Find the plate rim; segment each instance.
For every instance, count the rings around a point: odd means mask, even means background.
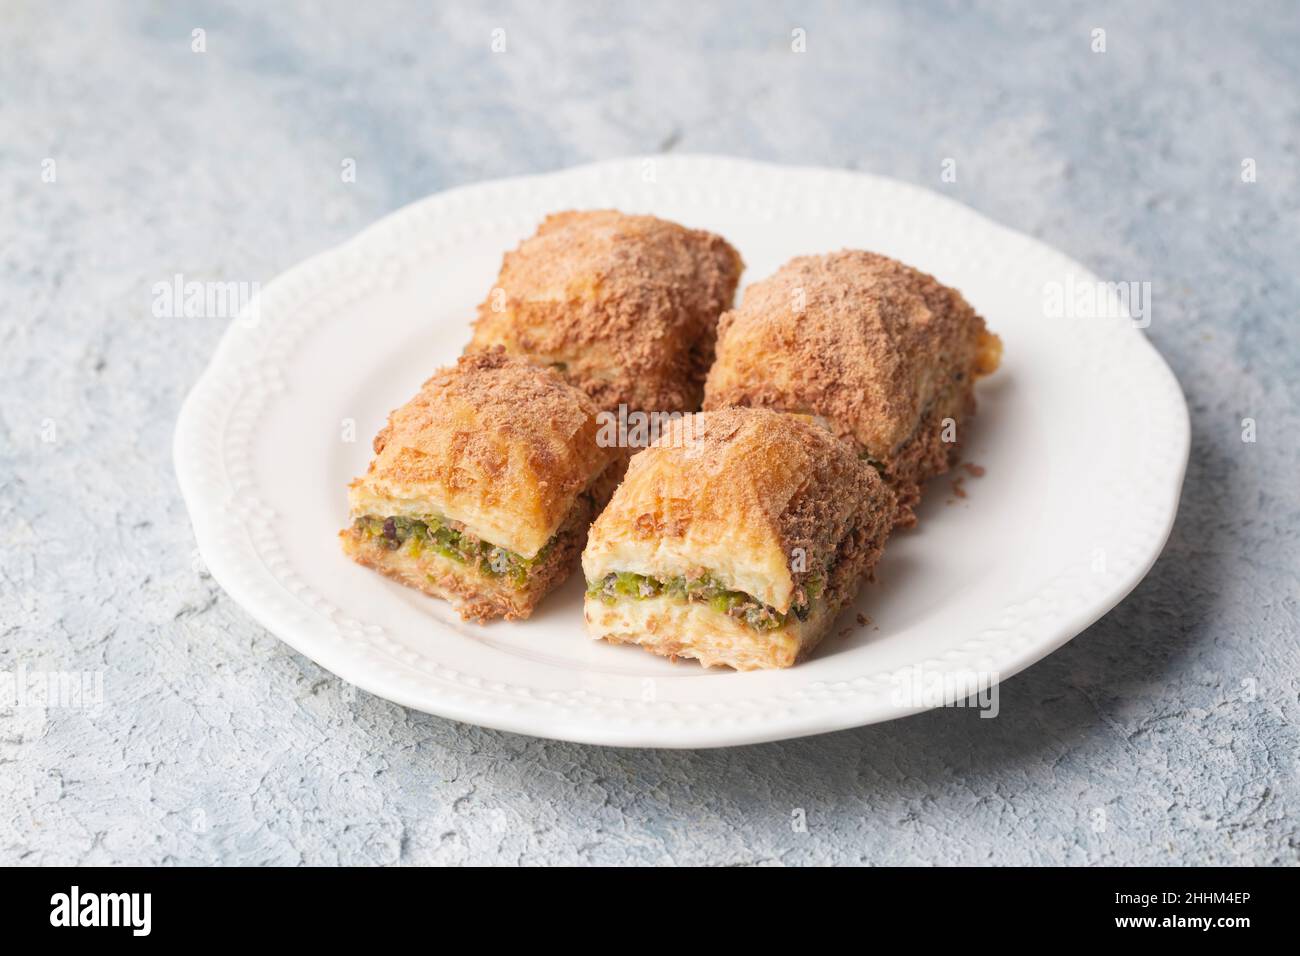
[[[604,725],[570,715],[561,710],[543,721],[534,713],[483,705],[481,697],[442,695],[435,709],[398,680],[384,680],[383,672],[343,642],[317,640],[283,616],[250,585],[225,548],[219,546],[201,489],[203,419],[213,414],[222,371],[239,356],[241,325],[238,317],[230,322],[210,359],[181,405],[173,438],[173,458],[177,478],[202,559],[215,582],[263,627],[305,656],[356,687],[406,707],[502,731],[607,746],[671,748],[704,748],[769,742],[861,726],[929,710],[929,706],[896,705],[862,717],[816,711],[775,724],[762,722],[700,730],[699,726],[675,728],[651,721]],[[288,268],[262,286],[260,296],[267,297],[328,271],[325,267],[366,248],[375,238],[401,229],[441,203],[454,203],[564,177],[578,178],[655,162],[686,170],[724,167],[741,175],[812,176],[886,190],[968,220],[974,228],[992,230],[1066,266],[1072,274],[1095,280],[1093,272],[1046,243],[1003,225],[956,200],[919,186],[876,174],[808,165],[789,165],[708,154],[673,154],[604,160],[545,172],[462,185],[427,196],[382,216],[355,235]],[[1148,573],[1164,549],[1176,518],[1190,449],[1190,419],[1184,395],[1172,370],[1154,345],[1135,327],[1122,332],[1153,357],[1171,408],[1173,429],[1166,435],[1172,460],[1163,495],[1146,503],[1147,518],[1156,517],[1144,540],[1143,556],[1112,583],[1103,596],[1058,619],[1050,637],[1026,644],[998,662],[998,681],[1004,681],[1059,649],[1122,602]]]

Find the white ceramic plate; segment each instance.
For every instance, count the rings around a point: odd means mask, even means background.
[[[262,289],[256,317],[234,321],[182,410],[175,440],[176,466],[202,555],[213,576],[253,617],[300,652],[366,691],[434,714],[520,733],[603,744],[706,748],[781,739],[887,720],[935,705],[937,692],[1012,675],[1065,643],[1121,600],[1146,573],[1166,541],[1176,509],[1190,441],[1186,407],[1174,376],[1132,321],[1119,317],[1052,317],[1044,296],[1097,281],[1072,260],[928,191],[870,175],[715,158],[681,156],[619,160],[546,175],[486,183],[430,197],[383,219],[350,242],[290,270]],[[732,673],[593,642],[584,635],[578,572],[526,622],[482,627],[460,622],[445,606],[344,560],[335,534],[347,521],[344,485],[367,467],[371,436],[437,366],[452,362],[467,340],[473,309],[491,287],[501,259],[551,211],[585,206],[648,213],[719,232],[739,248],[748,266],[744,282],[766,276],[791,256],[856,246],[900,258],[959,288],[1006,343],[1003,368],[979,388],[980,411],[967,434],[966,458],[987,471],[964,479],[965,498],[954,494],[950,476],[932,483],[916,530],[895,535],[872,583],[810,660],[785,672]]]

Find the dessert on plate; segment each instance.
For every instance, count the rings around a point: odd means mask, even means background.
[[[894,495],[875,470],[814,419],[757,408],[732,408],[684,416],[649,447],[632,457],[625,479],[591,529],[582,562],[587,584],[584,615],[590,635],[616,643],[634,643],[656,654],[742,670],[787,667],[804,657],[820,642],[878,560],[896,508]]]
[[[597,444],[597,408],[583,392],[564,381],[555,371],[514,360],[498,350],[467,356],[430,378],[415,397],[393,412],[374,441],[374,458],[365,474],[349,485],[351,525],[339,534],[347,556],[404,584],[450,602],[466,620],[528,618],[540,600],[569,574],[584,545],[588,526],[611,492],[617,451]]]
[[[1002,344],[960,294],[924,273],[888,257],[860,250],[793,258],[771,276],[747,287],[741,305],[720,318],[715,362],[706,380],[705,410],[737,405],[766,407],[819,416],[865,460],[876,466],[899,495],[899,524],[914,523],[913,509],[927,480],[947,470],[958,455],[965,421],[975,411],[974,382],[997,369]]]
[[[534,235],[506,254],[494,287],[479,307],[469,352],[499,347],[535,363],[553,367],[606,410],[685,412],[699,409],[704,379],[713,358],[717,318],[731,306],[743,264],[737,251],[719,236],[647,215],[630,215],[611,210],[561,212],[547,216]]]

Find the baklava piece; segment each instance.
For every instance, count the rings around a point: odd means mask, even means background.
[[[355,560],[409,586],[451,602],[465,620],[527,618],[541,599],[568,575],[584,545],[588,526],[612,491],[610,464],[616,452],[597,446],[597,409],[590,399],[552,371],[514,360],[497,351],[461,358],[456,366],[434,374],[411,401],[394,411],[374,441],[375,456],[366,474],[348,487],[352,525],[340,533],[344,552]]]
[[[895,497],[875,471],[814,419],[762,409],[735,408],[686,416],[674,422],[658,441],[632,458],[626,477],[591,530],[582,563],[587,582],[584,614],[590,635],[612,642],[637,644],[656,654],[744,670],[789,667],[808,654],[831,628],[839,611],[853,599],[863,578],[871,574],[892,524]]]
[[[700,407],[704,378],[713,359],[717,318],[731,306],[743,264],[739,255],[722,237],[649,216],[603,210],[559,213],[548,216],[534,235],[505,256],[496,284],[479,308],[469,352],[500,346],[537,364],[552,366],[592,397],[601,410],[616,411],[621,403],[630,411],[695,411]]]
[[[998,368],[1002,343],[959,293],[926,274],[888,257],[864,251],[844,251],[832,254],[797,258],[746,290],[741,306],[720,318],[716,361],[708,377],[704,407],[760,406],[823,417],[838,436],[852,443],[860,456],[877,468],[899,495],[899,524],[912,524],[924,481],[947,470],[957,457],[965,419],[975,411],[974,383]]]

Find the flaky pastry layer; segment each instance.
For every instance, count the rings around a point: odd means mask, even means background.
[[[479,308],[469,352],[500,346],[535,363],[552,366],[591,396],[602,409],[615,410],[621,403],[636,411],[693,411],[699,408],[705,376],[713,358],[717,318],[732,302],[743,264],[738,253],[722,237],[649,216],[599,210],[563,212],[547,216],[535,234],[505,256],[496,284]]]
[[[755,628],[744,617],[722,612],[708,602],[696,603],[666,593],[647,598],[621,597],[611,600],[590,589],[584,603],[584,616],[590,636],[614,643],[630,643],[663,657],[696,659],[704,666],[724,666],[742,670],[790,667],[807,656],[833,628],[839,612],[853,600],[863,579],[869,579],[882,553],[890,525],[888,517],[862,511],[837,546],[827,568],[824,583],[814,596],[804,594],[808,611],[802,619],[792,611],[779,628]]]
[[[366,473],[349,487],[350,516],[419,516],[432,514],[460,524],[475,536],[531,558],[551,539],[573,508],[575,500],[618,457],[618,449],[600,447],[597,441],[597,408],[587,396],[554,373],[494,350],[460,358],[457,364],[432,376],[411,401],[394,411],[374,442],[375,457]]]
[[[632,572],[663,579],[709,573],[731,589],[744,592],[783,613],[788,611],[807,579],[822,574],[847,531],[859,525],[887,532],[895,509],[894,496],[871,467],[857,458],[851,449],[812,420],[765,409],[735,408],[686,416],[671,425],[653,445],[633,457],[625,478],[592,528],[583,558],[584,573],[589,583],[613,572]]]
[[[899,261],[869,252],[847,251],[826,255],[798,257],[746,290],[741,306],[720,318],[717,357],[708,377],[704,407],[759,406],[824,417],[838,436],[852,442],[860,454],[877,464],[900,496],[900,522],[912,522],[911,507],[919,498],[921,483],[948,469],[962,438],[962,422],[975,411],[974,382],[998,368],[1002,344],[959,293]]]
[[[756,631],[744,623],[699,604],[687,604],[668,597],[659,597],[640,601],[625,601],[608,607],[592,597],[584,602],[584,615],[589,633],[595,638],[618,644],[634,644],[661,656],[696,660],[705,667],[722,666],[745,670],[789,667],[808,654],[825,633],[824,613],[775,631]]]

